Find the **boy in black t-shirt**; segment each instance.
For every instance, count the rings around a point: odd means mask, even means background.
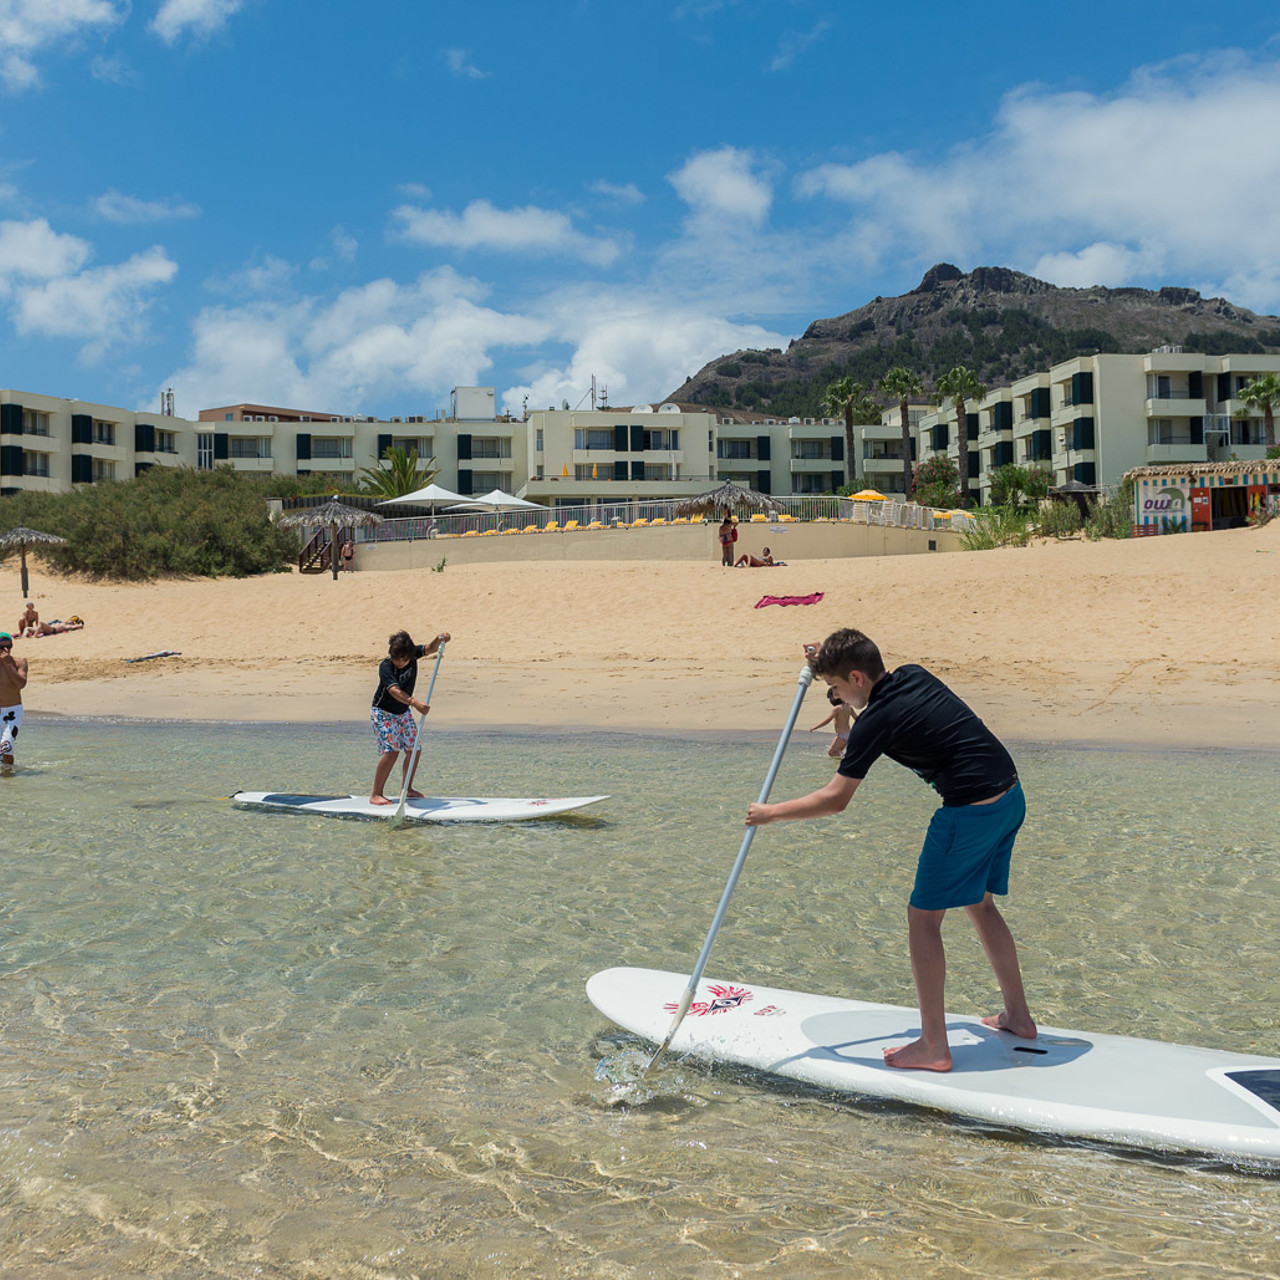
[[[448,632],[442,632],[426,646],[415,644],[406,631],[399,631],[389,638],[388,655],[379,665],[379,683],[372,702],[370,717],[377,741],[379,752],[370,802],[379,806],[396,803],[382,793],[400,751],[405,752],[402,773],[407,798],[423,798],[412,786],[417,764],[413,752],[417,736],[412,712],[428,713],[429,705],[413,697],[419,658],[436,653],[440,646],[451,638]]]
[[[1002,1013],[981,1020],[990,1027],[1032,1039],[1037,1031],[1026,1002],[1014,940],[991,895],[1007,893],[1009,863],[1014,840],[1025,816],[1025,803],[1013,761],[1006,749],[959,697],[922,667],[909,664],[887,673],[877,646],[860,631],[845,628],[804,651],[811,668],[858,714],[836,775],[829,784],[805,797],[776,804],[752,804],[747,813],[748,826],[824,816],[844,811],[873,762],[882,754],[906,766],[935,787],[942,799],[926,835],[908,908],[910,955],[921,1015],[920,1039],[885,1051],[888,1066],[945,1071],[953,1065],[947,1041],[944,994],[945,959],[940,928],[947,909],[963,906],[975,927],[999,983],[1004,1002]]]

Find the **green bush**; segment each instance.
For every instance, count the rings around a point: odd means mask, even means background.
[[[966,550],[984,550],[1007,546],[1026,546],[1035,530],[1032,514],[1008,507],[988,507],[974,512],[974,518],[961,535],[962,544]]]
[[[912,482],[912,499],[924,506],[954,509],[960,506],[959,477],[955,462],[944,454],[936,454],[914,467]]]
[[[1009,462],[998,467],[992,472],[990,498],[993,505],[1017,507],[1026,510],[1032,509],[1047,496],[1052,480],[1050,472],[1036,466],[1024,467]]]
[[[1073,499],[1065,501],[1050,501],[1043,504],[1038,512],[1038,522],[1039,532],[1045,537],[1067,538],[1079,533],[1082,528],[1084,519],[1079,506]]]
[[[1090,504],[1089,513],[1084,522],[1084,534],[1090,539],[1095,541],[1105,538],[1128,538],[1132,536],[1133,505],[1132,486],[1130,482],[1125,484],[1116,492]]]
[[[65,537],[67,543],[41,550],[52,567],[100,578],[138,580],[168,576],[242,576],[283,570],[296,559],[300,537],[295,530],[281,528],[267,519],[267,498],[324,492],[329,482],[322,477],[245,476],[227,467],[206,471],[155,466],[131,481],[95,483],[63,495],[22,493],[0,500],[0,529],[23,524]]]

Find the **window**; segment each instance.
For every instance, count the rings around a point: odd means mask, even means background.
[[[115,480],[115,461],[94,457],[92,461],[92,477],[94,482]]]
[[[510,438],[496,437],[472,437],[472,459],[506,459],[512,456]],[[609,433],[610,439],[609,447],[612,448],[612,433]]]
[[[746,460],[754,457],[755,441],[747,440],[722,439],[717,442],[716,455],[718,459],[727,460]]]
[[[614,450],[615,444],[615,435],[612,428],[604,429],[596,429],[576,428],[574,434],[574,450]]]
[[[509,473],[473,470],[472,475],[472,493],[486,493],[493,489],[500,489],[504,492],[508,491],[506,487],[512,481]]]
[[[433,437],[392,437],[392,446],[408,454],[416,450],[420,461],[433,456]],[[347,453],[348,458],[353,455]]]
[[[271,437],[252,437],[232,436],[229,441],[229,456],[233,459],[271,459]]]
[[[108,421],[94,420],[92,426],[91,443],[100,445],[115,446],[115,432],[116,424]]]
[[[1179,441],[1175,439],[1173,419],[1152,419],[1149,423],[1149,444],[1154,445],[1171,445],[1175,443],[1186,443],[1189,439],[1189,435],[1185,440]]]
[[[792,442],[792,458],[804,460],[830,460],[830,443],[826,440],[800,440]]]
[[[213,433],[197,433],[197,470],[204,470],[212,469],[214,464],[214,438]]]
[[[679,450],[679,435],[678,430],[656,429],[644,431],[644,450],[653,451]]]
[[[1260,445],[1264,443],[1264,423],[1262,419],[1232,419],[1230,425],[1231,434],[1230,438],[1231,444],[1250,445]]]
[[[352,447],[352,439],[348,437],[329,437],[313,436],[311,458],[315,460],[334,460],[349,459],[353,458]],[[270,457],[269,453],[263,456]]]
[[[535,448],[536,452],[544,452],[544,432],[542,428],[538,428],[536,431],[536,441]]]
[[[50,414],[42,411],[23,409],[23,434],[45,436],[50,436]]]
[[[646,463],[644,467],[644,481],[665,481],[673,479],[673,469],[671,465],[663,464],[650,464]]]
[[[156,430],[156,453],[177,453],[176,444],[176,432],[163,430]]]
[[[50,473],[49,468],[49,455],[45,453],[24,450],[22,454],[23,475],[48,477]]]

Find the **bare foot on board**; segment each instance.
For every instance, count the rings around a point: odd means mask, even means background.
[[[908,1044],[884,1049],[884,1060],[887,1066],[904,1069],[930,1070],[937,1072],[946,1072],[951,1070],[952,1062],[949,1050],[940,1055],[929,1050],[920,1039]]]
[[[981,1018],[982,1024],[993,1029],[1000,1030],[1024,1039],[1035,1039],[1037,1035],[1037,1029],[1035,1023],[1029,1019],[1024,1022],[1016,1022],[1004,1011],[999,1014]]]
[[[384,806],[391,805],[396,802],[380,794],[370,796],[370,803],[376,805],[382,805]]]

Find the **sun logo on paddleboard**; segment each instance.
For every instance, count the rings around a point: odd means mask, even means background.
[[[687,1012],[692,1016],[704,1016],[722,1013],[738,1008],[755,997],[749,989],[730,985],[712,985],[707,988],[713,998],[708,1001],[694,1001]],[[666,1012],[673,1013],[679,1009],[679,1002],[668,1002],[663,1007]]]
[[[550,802],[545,799],[535,799],[530,801],[531,806],[542,806],[546,805]]]

